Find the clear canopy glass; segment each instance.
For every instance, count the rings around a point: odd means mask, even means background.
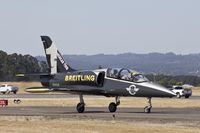
[[[147,82],[149,81],[145,76],[140,73],[139,73],[136,71],[130,69],[124,68],[108,68],[107,71],[107,77],[118,79],[123,80],[134,82],[139,83],[143,82]]]

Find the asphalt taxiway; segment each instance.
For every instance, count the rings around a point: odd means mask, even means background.
[[[135,121],[153,122],[158,123],[166,123],[171,122],[169,123],[178,122],[190,122],[194,123],[195,122],[199,123],[200,121],[200,107],[198,108],[153,108],[151,113],[148,114],[144,113],[142,108],[127,108],[121,107],[123,108],[118,108],[117,112],[113,113],[110,113],[106,107],[87,107],[84,113],[77,113],[75,107],[34,107],[28,106],[30,107],[8,107],[0,108],[0,116],[40,116],[47,117],[53,119],[71,119],[69,118],[78,119],[83,119],[92,120],[96,119],[105,120],[112,120]]]

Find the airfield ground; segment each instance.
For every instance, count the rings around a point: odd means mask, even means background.
[[[9,100],[9,107],[0,108],[0,131],[8,133],[26,133],[28,132],[33,133],[37,132],[48,133],[62,132],[85,133],[114,133],[112,132],[119,133],[124,132],[147,133],[151,132],[158,133],[163,133],[161,132],[170,133],[200,133],[200,88],[193,89],[193,95],[196,96],[189,99],[181,98],[182,99],[173,98],[156,98],[152,99],[153,107],[151,115],[143,113],[143,109],[146,104],[147,100],[143,98],[121,98],[121,104],[117,112],[113,114],[108,112],[107,107],[110,102],[114,101],[114,98],[110,98],[89,96],[84,97],[87,104],[86,113],[80,114],[76,113],[75,107],[79,100],[77,96],[69,95],[66,96],[62,94],[45,94],[47,95],[40,94],[39,97],[35,95],[30,95],[24,92],[23,89],[30,86],[36,86],[41,85],[37,82],[25,83],[21,82],[17,83],[10,83],[11,84],[16,85],[21,88],[18,95],[9,94],[11,95],[1,95],[0,97]],[[18,97],[22,102],[20,104],[16,104],[12,101]]]
[[[181,125],[181,123],[165,124],[160,124],[141,122],[135,122],[113,121],[91,120],[51,120],[47,119],[47,120],[43,119],[41,120],[37,118],[32,118],[32,120],[25,119],[23,120],[11,120],[1,121],[0,126],[0,128],[1,132],[10,133],[37,133],[89,133],[127,133],[125,132],[132,133],[184,133],[198,133],[200,132],[199,127],[196,127],[192,125],[190,126]]]

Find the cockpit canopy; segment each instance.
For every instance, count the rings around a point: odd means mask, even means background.
[[[136,71],[130,69],[124,68],[108,68],[106,73],[107,75],[107,77],[112,78],[123,80],[134,82],[139,83],[143,82],[147,82],[149,81],[145,76],[140,73],[139,73]]]

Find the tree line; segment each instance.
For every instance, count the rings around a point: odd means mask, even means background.
[[[15,54],[8,54],[5,52],[0,50],[0,81],[17,81],[21,80],[25,81],[32,80],[36,80],[39,78],[37,77],[24,77],[22,78],[16,77],[16,74],[23,73],[39,73],[47,70],[47,65],[45,61],[40,61],[40,62],[34,57],[30,55],[24,55],[13,53]]]

